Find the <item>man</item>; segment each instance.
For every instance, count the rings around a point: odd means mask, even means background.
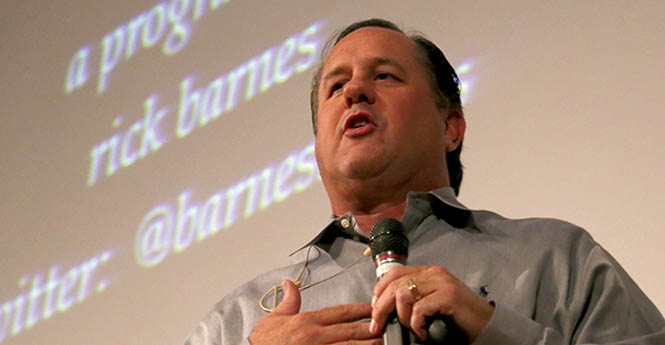
[[[223,299],[191,335],[188,344],[378,344],[388,315],[396,310],[400,322],[421,339],[426,339],[425,316],[440,314],[450,317],[473,344],[565,344],[578,343],[665,344],[665,322],[656,308],[612,258],[586,232],[570,224],[552,219],[508,220],[490,212],[468,210],[454,199],[462,178],[458,156],[465,129],[456,75],[439,49],[423,38],[406,36],[394,24],[381,20],[370,20],[352,24],[338,36],[331,51],[314,80],[312,94],[313,123],[316,136],[316,155],[321,175],[336,219],[307,246],[296,253],[296,264],[270,272],[250,282]],[[362,257],[370,227],[382,218],[401,218],[410,239],[409,266],[393,269],[376,283],[371,260]],[[261,310],[271,298],[270,286],[288,277],[282,284],[283,298],[270,314]]]

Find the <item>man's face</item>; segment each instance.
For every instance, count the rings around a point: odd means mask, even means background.
[[[321,81],[318,93],[318,113],[316,143],[316,154],[322,178],[327,185],[351,180],[362,180],[385,176],[395,179],[395,183],[406,183],[424,169],[436,170],[435,174],[444,174],[447,182],[447,169],[445,163],[446,147],[450,147],[451,141],[445,136],[447,112],[437,108],[426,69],[418,59],[418,46],[402,33],[382,28],[368,27],[353,32],[344,38],[334,47],[321,72]],[[441,185],[440,180],[431,182]]]

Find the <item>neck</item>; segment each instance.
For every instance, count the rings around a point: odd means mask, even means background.
[[[348,186],[349,188],[345,190],[336,190],[338,193],[329,194],[333,211],[335,214],[339,215],[351,212],[355,217],[359,227],[366,233],[369,234],[371,227],[379,220],[385,218],[390,218],[401,219],[406,209],[407,197],[407,193],[412,190],[411,188],[398,188],[395,186],[382,186],[376,185],[369,187],[366,182],[353,186]],[[419,191],[419,189],[412,189],[415,191]]]
[[[386,218],[394,218],[400,220],[405,212],[406,204],[406,200],[399,203],[388,205],[380,205],[374,212],[366,213],[361,213],[353,212],[359,227],[367,234],[369,235],[371,229],[375,223],[381,219]]]
[[[343,178],[330,180],[323,175],[323,181],[330,200],[333,214],[340,215],[350,212],[355,216],[359,226],[365,233],[369,234],[371,227],[379,220],[383,218],[390,218],[401,219],[406,209],[406,200],[408,192],[426,192],[439,187],[449,185],[448,177],[446,173],[437,172],[432,169],[423,169],[419,175],[397,176],[390,176],[386,177],[385,174],[363,179]]]

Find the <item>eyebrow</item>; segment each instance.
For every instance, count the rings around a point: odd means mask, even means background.
[[[368,64],[370,66],[373,68],[380,66],[385,65],[391,66],[397,69],[403,74],[406,70],[399,62],[393,59],[381,57],[371,58]],[[343,65],[339,65],[324,75],[322,79],[323,83],[337,76],[345,73],[347,69],[347,65],[341,64]]]

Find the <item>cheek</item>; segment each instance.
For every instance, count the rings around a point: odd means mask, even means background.
[[[325,157],[329,155],[333,149],[334,143],[334,138],[335,132],[334,130],[335,122],[331,119],[324,113],[320,113],[317,122],[317,132],[315,138],[315,148],[317,156]]]
[[[432,113],[432,108],[426,106],[422,104],[424,102],[413,102],[408,101],[400,103],[396,113],[398,115],[395,120],[402,130],[409,132],[419,132],[421,133],[431,131],[433,127],[439,127],[439,123],[435,121],[434,117]]]
[[[335,104],[324,104],[319,106],[319,109],[317,113],[317,132],[328,132],[334,129],[336,123],[335,114]]]
[[[413,108],[406,109],[408,116],[401,117],[399,123],[400,129],[402,136],[423,144],[426,143],[442,145],[445,139],[445,122],[436,108],[424,106],[416,104],[412,104]]]
[[[326,150],[329,145],[328,145],[332,139],[334,134],[334,128],[332,122],[328,119],[319,119],[318,125],[318,129],[316,137],[317,145],[319,145],[322,150]]]
[[[319,169],[319,173],[324,176],[327,170],[328,170],[326,157],[329,157],[330,154],[329,149],[329,145],[325,145],[323,139],[317,134],[315,142],[315,156]]]

